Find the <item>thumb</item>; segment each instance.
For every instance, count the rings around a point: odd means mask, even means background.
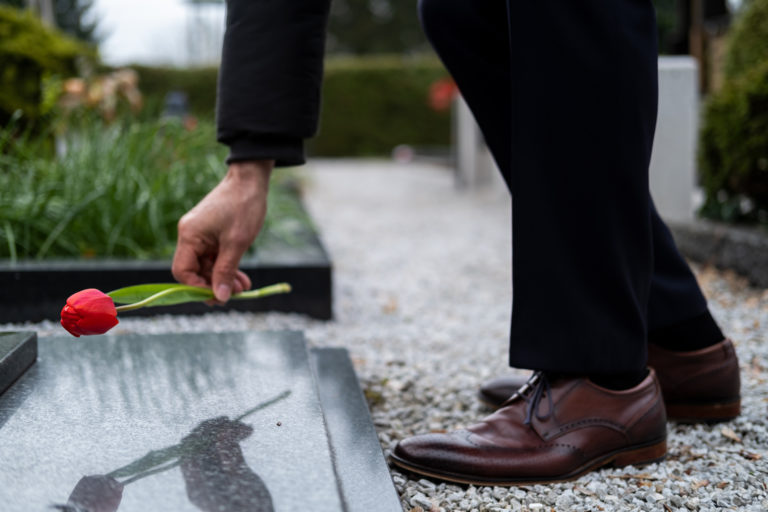
[[[231,295],[236,277],[241,254],[237,251],[232,249],[219,252],[212,271],[212,288],[215,296],[218,301],[223,303],[228,301]]]

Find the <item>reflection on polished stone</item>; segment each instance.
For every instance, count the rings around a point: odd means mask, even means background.
[[[253,428],[241,421],[253,413],[289,396],[290,392],[286,391],[275,398],[249,410],[233,420],[223,417],[206,420],[199,425],[177,445],[150,452],[143,457],[105,475],[85,476],[78,482],[65,505],[54,504],[53,508],[69,512],[116,512],[120,505],[125,487],[139,480],[180,466],[189,500],[201,510],[206,512],[227,511],[250,511],[273,512],[272,498],[263,481],[247,466],[239,443],[253,434]]]
[[[9,512],[35,510],[144,511],[149,510],[202,511],[339,511],[344,509],[336,480],[324,420],[303,338],[299,333],[228,333],[199,335],[108,336],[40,339],[38,362],[0,398],[0,509]]]

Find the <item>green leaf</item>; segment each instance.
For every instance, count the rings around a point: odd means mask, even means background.
[[[143,307],[164,306],[190,302],[198,302],[213,299],[214,295],[210,289],[206,288],[183,285],[176,283],[153,283],[126,287],[112,291],[107,293],[113,300],[117,304],[131,304],[141,302],[161,293],[165,292],[162,296],[158,297]]]
[[[118,312],[128,311],[144,307],[165,306],[191,302],[199,302],[214,299],[213,291],[207,288],[190,286],[173,283],[153,283],[122,288],[107,293],[116,304],[125,304],[116,308]],[[231,299],[253,299],[281,293],[289,293],[292,289],[288,283],[278,283],[257,289],[246,291],[232,295]]]

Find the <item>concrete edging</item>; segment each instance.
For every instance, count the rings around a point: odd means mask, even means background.
[[[669,227],[682,254],[694,261],[713,265],[717,267],[730,269],[748,278],[753,285],[768,288],[768,231],[762,228],[735,226],[704,220],[696,220],[692,222],[669,222]]]

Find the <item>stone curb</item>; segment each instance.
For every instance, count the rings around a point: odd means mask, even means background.
[[[670,222],[668,225],[682,254],[693,261],[713,265],[719,268],[730,269],[748,278],[751,283],[760,287],[768,288],[768,231],[758,228],[735,226],[704,220],[698,220],[691,222]]]

